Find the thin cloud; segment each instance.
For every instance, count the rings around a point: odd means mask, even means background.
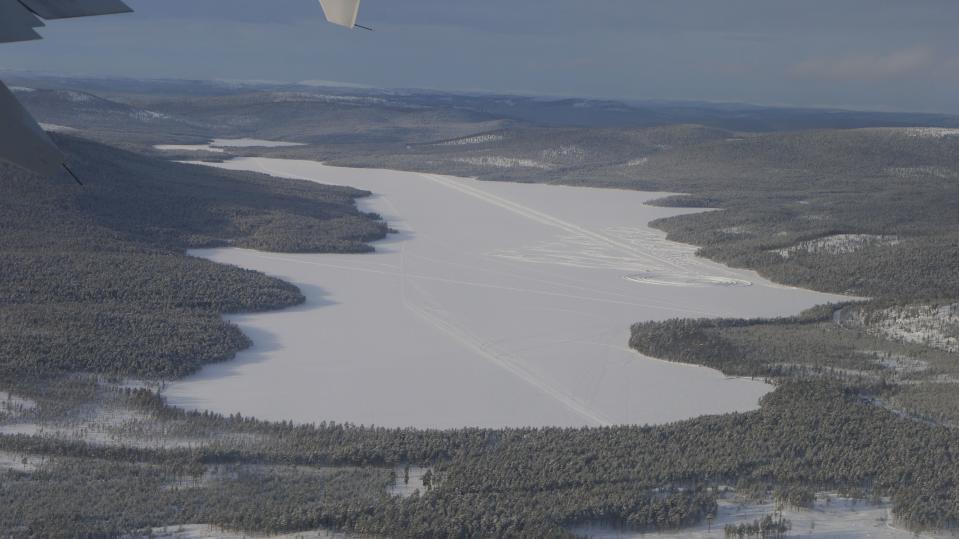
[[[795,77],[810,79],[864,81],[895,78],[914,73],[928,70],[935,65],[936,58],[934,52],[927,48],[913,48],[879,55],[859,54],[847,54],[832,58],[819,58],[806,60],[794,66],[790,71]]]

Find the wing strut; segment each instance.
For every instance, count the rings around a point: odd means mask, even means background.
[[[84,185],[77,176],[69,167],[66,163],[62,163],[62,166],[66,171],[74,180],[78,185],[83,186],[85,186]]]

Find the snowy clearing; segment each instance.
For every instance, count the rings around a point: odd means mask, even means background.
[[[362,209],[379,213],[399,232],[376,244],[376,254],[359,255],[266,253],[232,248],[194,251],[193,255],[265,272],[298,285],[308,298],[304,306],[277,312],[229,316],[256,344],[232,361],[208,366],[196,375],[170,385],[164,393],[175,406],[307,423],[328,420],[397,427],[450,428],[466,426],[568,426],[661,423],[707,414],[754,409],[769,386],[752,380],[728,379],[714,370],[644,358],[626,347],[631,323],[677,317],[784,315],[840,298],[771,284],[751,272],[735,270],[695,257],[692,247],[664,241],[664,234],[646,227],[647,221],[691,210],[645,206],[644,202],[664,195],[657,193],[477,181],[429,174],[330,167],[311,161],[246,158],[210,165],[367,189],[376,195],[360,201]],[[625,279],[641,271],[696,280],[696,286],[668,286]],[[727,286],[729,281],[754,283],[750,286]]]
[[[223,153],[226,151],[220,148],[216,148],[208,144],[203,145],[155,145],[154,148],[163,151],[194,151],[199,152],[201,151],[219,153]]]
[[[80,103],[93,101],[96,98],[90,94],[68,90],[59,92],[69,101],[76,103]]]
[[[499,141],[504,139],[504,135],[494,134],[488,134],[484,135],[478,135],[462,138],[445,141],[434,144],[434,146],[459,146],[480,144]]]
[[[837,538],[910,539],[940,537],[934,534],[916,534],[897,527],[887,499],[878,504],[838,497],[834,494],[821,494],[817,497],[814,508],[808,510],[784,509],[781,515],[793,525],[787,537],[806,537],[818,539],[833,539]],[[644,538],[677,539],[721,539],[725,538],[724,527],[730,524],[749,523],[775,513],[778,507],[774,503],[753,504],[742,504],[730,499],[720,501],[718,514],[712,524],[704,523],[698,526],[673,532],[640,533],[616,530],[601,526],[584,526],[573,528],[573,532],[595,539],[635,539]]]
[[[32,400],[15,395],[5,391],[0,391],[0,417],[18,417],[29,411],[36,409],[36,403]]]
[[[221,148],[238,148],[261,147],[269,148],[302,146],[306,144],[290,142],[275,141],[247,138],[242,138],[238,139],[214,139],[210,146]]]
[[[902,178],[931,177],[945,179],[949,179],[956,178],[959,174],[949,168],[937,166],[918,166],[916,167],[892,167],[886,169],[886,173],[892,176]]]
[[[171,118],[169,117],[171,116],[153,111],[147,110],[138,110],[130,113],[130,116],[134,119],[146,122],[154,120],[165,119]]]
[[[155,145],[154,148],[163,151],[202,151],[218,153],[224,153],[226,148],[270,148],[302,146],[306,144],[299,143],[263,140],[248,138],[243,138],[239,139],[215,139],[211,142],[207,144],[185,145]]]
[[[908,136],[914,137],[927,138],[942,138],[954,136],[959,136],[959,129],[949,128],[927,127],[922,127],[920,128],[909,128],[903,129]]]
[[[786,248],[773,251],[786,259],[798,253],[823,254],[845,254],[855,252],[869,247],[890,246],[898,245],[901,241],[897,236],[883,235],[853,234],[839,234],[801,242],[796,245]]]
[[[895,354],[882,351],[864,350],[858,352],[872,358],[879,365],[886,369],[889,369],[901,374],[906,374],[923,372],[929,369],[929,363],[926,361],[899,354]]]
[[[396,476],[393,484],[388,490],[389,495],[405,498],[412,496],[416,492],[425,493],[427,489],[424,484],[423,479],[429,468],[414,466],[409,467],[408,469],[403,466],[398,466],[393,469]],[[406,476],[408,471],[408,481]]]
[[[361,539],[367,536],[333,532],[323,530],[276,535],[265,535],[231,532],[206,524],[186,524],[155,528],[148,533],[123,536],[123,539],[138,539],[144,537],[150,537],[156,539]]]
[[[485,156],[481,157],[466,157],[452,159],[456,162],[479,166],[484,166],[498,168],[533,168],[545,170],[552,168],[550,164],[528,159],[515,158],[496,156]]]
[[[41,462],[43,457],[39,457],[4,451],[0,451],[0,471],[4,471],[9,470],[21,472],[32,472],[37,470]]]
[[[575,145],[566,145],[558,148],[553,148],[544,150],[540,153],[543,160],[550,161],[580,161],[584,159],[587,154],[585,150]]]
[[[959,353],[959,303],[943,305],[914,305],[893,307],[866,314],[857,311],[850,316],[843,316],[842,324],[865,328],[867,332],[893,340],[924,345],[951,353]]]

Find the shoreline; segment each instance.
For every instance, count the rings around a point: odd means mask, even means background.
[[[561,382],[558,386],[554,378],[544,374],[541,368],[530,369],[523,359],[518,361],[509,350],[503,351],[482,344],[478,345],[476,339],[471,335],[463,335],[471,332],[471,326],[466,324],[465,328],[458,326],[451,330],[447,328],[455,338],[464,338],[473,343],[467,348],[483,354],[494,363],[499,363],[499,367],[513,372],[515,376],[532,379],[535,386],[547,379],[553,380],[540,387],[540,391],[566,402],[570,409],[579,409],[582,405],[574,393],[570,394],[565,392]],[[468,191],[466,194],[469,201],[474,196],[484,201],[491,198],[493,206],[504,207],[507,212],[523,219],[530,219],[552,230],[557,226],[561,231],[573,227],[574,231],[578,229],[578,225],[571,225],[572,221],[566,221],[548,214],[544,214],[522,203],[518,203],[500,198],[503,196],[485,192],[473,194],[473,192],[489,185],[495,185],[537,190],[548,189],[552,192],[555,187],[566,190],[570,193],[579,193],[576,187],[535,184],[520,184],[501,182],[482,182],[476,181],[477,185],[468,185],[472,180],[449,177],[443,181],[452,182],[460,182],[467,185],[456,185],[457,190]],[[745,382],[749,384],[758,384],[765,389],[757,393],[749,406],[737,406],[729,410],[724,406],[712,406],[681,415],[667,412],[667,416],[652,420],[648,411],[644,417],[631,420],[614,417],[604,421],[593,421],[594,425],[635,425],[662,424],[707,415],[718,414],[734,411],[745,411],[757,409],[759,397],[771,391],[773,387],[765,382],[727,377],[718,371],[695,365],[687,365],[674,362],[662,362],[671,370],[680,365],[707,370],[703,371],[690,371],[686,368],[675,372],[697,372],[696,377],[711,378],[725,382]],[[334,413],[321,416],[314,416],[303,422],[317,421],[323,418],[338,421],[347,421],[366,424],[372,423],[389,427],[406,428],[446,429],[465,428],[470,425],[491,428],[526,427],[526,426],[541,427],[554,426],[552,427],[589,426],[576,421],[563,420],[558,422],[548,421],[535,421],[502,423],[483,421],[478,422],[467,420],[437,424],[424,424],[420,422],[400,422],[375,420],[377,413],[362,422],[353,417],[337,417]],[[279,262],[287,259],[291,263],[300,263],[305,266],[311,263],[321,266],[352,266],[354,257],[375,257],[379,255],[388,254],[400,243],[407,241],[415,241],[408,238],[395,239],[392,234],[389,238],[374,243],[378,253],[363,255],[294,255],[275,253],[246,252],[251,256],[262,259],[273,259]],[[327,179],[290,171],[277,171],[265,164],[293,165],[298,164],[323,170],[333,176],[344,173],[341,167],[327,167],[321,163],[298,160],[265,160],[261,158],[240,158],[239,163],[235,160],[212,165],[224,168],[234,168],[239,164],[243,170],[250,170],[278,176],[333,184],[337,182],[335,178]],[[606,349],[616,350],[618,354],[627,354],[618,360],[627,363],[645,357],[628,348],[625,344],[628,340],[628,325],[640,318],[636,315],[630,315],[628,324],[623,324],[624,328],[618,326],[604,327],[602,333],[609,333],[614,331],[618,334],[622,333],[616,342],[603,343],[587,342],[588,339],[568,341],[568,346],[602,346]],[[351,186],[372,191],[373,197],[358,200],[358,207],[363,211],[376,211],[384,215],[384,208],[375,205],[385,202],[390,203],[389,197],[375,189],[371,189],[367,186],[359,186],[350,184]],[[432,275],[419,275],[411,273],[413,279],[428,282],[441,282],[440,286],[476,286],[481,283],[473,282],[468,279],[462,279],[463,283],[457,284],[457,280],[441,279]],[[227,248],[211,251],[211,260],[237,264],[237,260],[232,260],[234,254],[245,252]],[[268,420],[299,420],[300,418],[285,416],[275,416],[241,410],[218,409],[214,408],[213,411],[224,413],[238,411]],[[240,326],[245,333],[249,333],[249,327],[243,325],[250,323],[251,319],[257,319],[259,315],[239,315],[226,318]],[[364,171],[374,175],[402,175],[417,176],[419,173],[408,173],[378,169],[357,169],[349,168],[350,171]],[[697,211],[694,209],[657,208],[647,206],[652,212],[672,215]],[[671,298],[670,301],[656,304],[653,308],[659,311],[677,309],[678,314],[684,313],[681,306],[675,307],[676,303]],[[390,226],[398,228],[402,234],[417,236],[420,231],[410,230],[405,226],[396,226],[396,219],[383,215]],[[723,273],[732,274],[744,273],[698,258],[695,263],[701,266],[722,267]],[[597,241],[611,244],[616,248],[626,249],[631,247],[618,240],[602,236]],[[642,197],[644,201],[653,200],[663,194],[659,193],[648,193],[623,190],[636,196]],[[249,358],[248,354],[258,354],[256,343],[253,350],[240,353],[237,358],[227,363],[234,367],[237,360],[243,361]],[[608,297],[598,296],[588,300],[594,302],[609,302],[618,303],[622,301],[608,296],[608,292],[604,292]],[[378,269],[352,267],[352,269],[334,268],[334,270],[369,272],[380,272],[381,277],[384,272]],[[268,274],[276,276],[302,287],[304,283],[285,275],[267,272]],[[492,294],[500,293],[503,283],[492,283],[487,293]],[[228,367],[219,369],[225,371],[225,376],[236,376],[240,370]],[[200,403],[193,402],[187,409],[208,409]],[[434,322],[442,323],[442,319],[436,319],[428,309],[425,315]],[[721,316],[726,313],[712,312],[704,312],[700,315],[711,316]],[[600,362],[590,366],[590,370],[604,369],[603,364]],[[566,293],[560,294],[544,291],[540,291],[549,295],[563,296],[563,300],[568,300]],[[610,195],[614,190],[591,190],[592,192]],[[655,405],[650,402],[651,407],[671,409],[668,404]],[[648,227],[645,228],[657,236],[662,236],[662,232],[656,231]],[[543,272],[543,265],[531,264],[539,272]],[[285,313],[289,310],[269,312],[266,316],[272,316],[277,313]],[[323,286],[321,282],[306,284],[307,288],[311,286]],[[316,260],[304,260],[313,257],[323,259],[322,263]],[[574,294],[572,301],[583,301],[583,298],[577,298]],[[216,366],[207,366],[204,370],[216,369]],[[269,269],[259,266],[251,268],[260,270]],[[676,243],[658,239],[665,244]],[[632,307],[633,312],[639,312],[637,307]],[[387,207],[385,213],[395,210]],[[643,223],[647,223],[652,219],[645,219]],[[197,379],[195,375],[187,380]],[[176,405],[176,397],[171,403]],[[243,267],[252,267],[239,263]],[[640,387],[634,391],[643,391]],[[397,176],[392,181],[399,181]],[[574,273],[580,269],[573,268]],[[443,383],[442,377],[438,382]],[[455,281],[447,283],[441,281]],[[420,310],[420,317],[424,311]],[[670,313],[670,317],[677,316]],[[387,247],[383,248],[384,241]],[[622,388],[616,391],[623,392]],[[329,269],[324,267],[321,271]],[[608,351],[604,354],[614,353]],[[622,407],[614,405],[617,409]],[[196,251],[189,254],[195,255]],[[570,286],[567,282],[564,286]],[[332,308],[326,305],[326,309]],[[171,395],[168,389],[167,395]]]

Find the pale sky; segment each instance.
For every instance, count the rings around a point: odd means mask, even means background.
[[[639,99],[678,99],[959,113],[959,0],[363,0],[360,22],[375,27],[376,32],[351,31],[324,24],[316,0],[129,0],[136,14],[56,22],[41,30],[45,41],[0,46],[0,69],[29,70],[67,74],[167,78],[298,81],[322,79],[380,86]]]

